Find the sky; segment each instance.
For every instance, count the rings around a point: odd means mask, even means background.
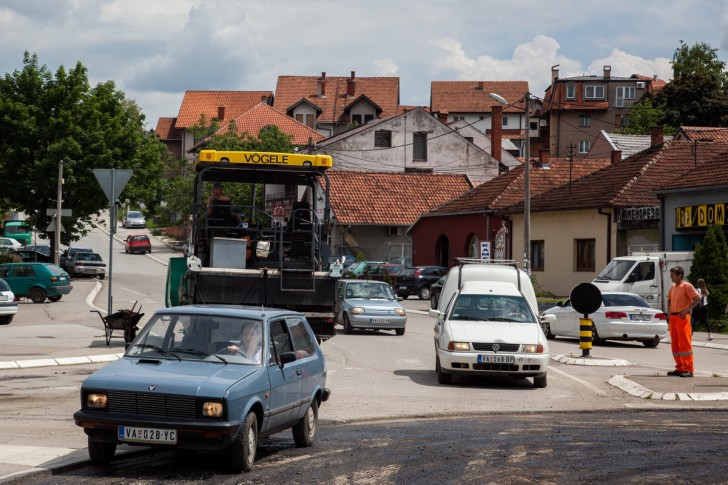
[[[274,90],[279,75],[319,76],[324,71],[329,76],[391,76],[400,77],[400,104],[429,106],[431,81],[466,80],[527,80],[531,94],[541,98],[551,79],[551,67],[559,64],[559,76],[601,75],[604,64],[612,66],[612,77],[626,77],[636,73],[671,80],[671,58],[682,41],[689,45],[702,41],[717,49],[719,60],[728,61],[728,0],[612,0],[608,2],[573,0],[243,0],[0,0],[0,75],[22,69],[24,51],[37,54],[39,63],[54,73],[61,65],[71,69],[78,61],[86,67],[91,84],[113,80],[117,88],[139,104],[146,117],[147,128],[154,128],[159,117],[177,117],[185,90]]]

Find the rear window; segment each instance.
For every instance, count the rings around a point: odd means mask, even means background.
[[[10,291],[10,287],[9,286],[4,280],[0,279],[0,291]]]
[[[49,264],[45,266],[49,272],[53,275],[58,276],[64,274],[65,272],[63,269],[58,266],[51,264]]]
[[[135,241],[149,241],[148,237],[143,235],[139,235],[141,236],[132,236],[132,240]]]
[[[624,306],[651,307],[650,304],[638,295],[620,294],[602,294],[602,301],[606,307]]]
[[[84,254],[79,254],[77,258],[76,259],[80,261],[101,261],[101,259],[100,255],[93,253],[82,253]]]

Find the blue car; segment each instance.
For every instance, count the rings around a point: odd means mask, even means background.
[[[336,297],[334,308],[335,322],[343,326],[345,334],[352,334],[354,329],[394,330],[397,336],[404,335],[407,318],[406,311],[399,302],[402,298],[395,295],[390,285],[382,281],[342,279],[337,282]]]
[[[113,457],[118,443],[226,453],[229,469],[234,472],[249,471],[254,463],[258,439],[292,427],[294,443],[300,447],[312,446],[317,435],[319,406],[329,398],[330,390],[326,386],[326,362],[306,318],[300,313],[269,308],[220,305],[190,305],[158,310],[131,344],[121,359],[104,367],[85,379],[81,388],[81,409],[74,414],[75,423],[88,435],[89,456],[94,465],[106,466]]]

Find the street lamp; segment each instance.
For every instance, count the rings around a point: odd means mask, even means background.
[[[526,116],[526,126],[524,144],[524,212],[524,248],[523,259],[524,271],[530,275],[529,254],[530,256],[530,93],[526,92],[524,98],[524,108]],[[507,106],[509,105],[508,101],[497,93],[490,93],[489,96],[496,101]]]

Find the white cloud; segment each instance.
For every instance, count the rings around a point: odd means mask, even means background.
[[[628,77],[634,74],[640,74],[648,76],[652,76],[657,75],[659,79],[669,81],[672,77],[672,72],[671,59],[664,57],[660,57],[651,60],[632,55],[615,48],[607,57],[600,59],[596,59],[589,65],[589,71],[595,73],[599,73],[603,71],[603,66],[611,66],[612,76]]]
[[[388,57],[372,61],[377,71],[377,76],[397,76],[397,74],[399,69],[397,65],[391,57]]]

